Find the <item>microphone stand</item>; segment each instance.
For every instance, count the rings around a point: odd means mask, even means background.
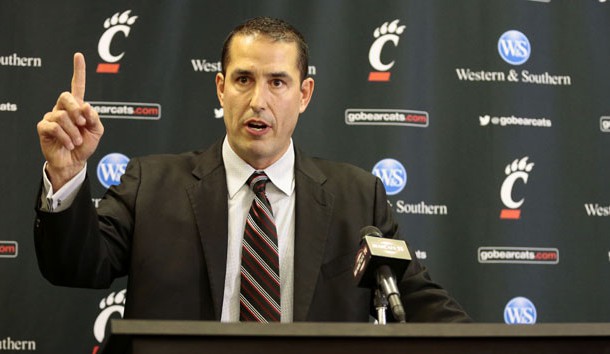
[[[384,294],[380,289],[376,289],[374,299],[374,305],[377,311],[377,320],[376,324],[383,325],[387,324],[386,316],[386,312],[388,304],[387,298]]]
[[[406,314],[400,297],[400,293],[396,283],[396,278],[391,268],[386,265],[381,265],[377,270],[377,277],[378,289],[386,296],[394,318],[401,323],[406,323]]]

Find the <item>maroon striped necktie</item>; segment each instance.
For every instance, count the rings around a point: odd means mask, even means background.
[[[267,322],[280,321],[281,308],[280,299],[279,263],[277,233],[271,206],[265,194],[265,187],[269,179],[263,171],[255,171],[246,182],[255,195],[252,205],[247,216],[242,248],[240,301],[240,321],[250,321]]]

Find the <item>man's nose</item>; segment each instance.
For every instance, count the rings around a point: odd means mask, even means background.
[[[262,83],[258,83],[254,86],[251,99],[250,105],[253,110],[256,111],[264,110],[267,106],[267,89],[264,82]]]

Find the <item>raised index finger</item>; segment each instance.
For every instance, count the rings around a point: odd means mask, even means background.
[[[74,70],[71,85],[71,93],[80,103],[84,103],[84,98],[86,82],[86,68],[85,59],[82,53],[75,53],[74,58]]]

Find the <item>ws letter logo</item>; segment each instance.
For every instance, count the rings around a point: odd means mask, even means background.
[[[386,64],[381,61],[381,53],[386,43],[391,42],[395,47],[398,46],[400,36],[404,31],[405,27],[404,25],[400,26],[398,24],[399,20],[397,19],[390,23],[386,22],[378,28],[376,28],[373,34],[375,40],[371,46],[369,52],[369,62],[375,71],[370,72],[368,81],[390,81],[390,73],[389,71],[396,62],[392,61]]]
[[[117,62],[121,60],[125,53],[124,51],[117,55],[113,55],[110,50],[111,44],[116,34],[120,32],[127,38],[131,30],[131,26],[135,23],[137,16],[130,16],[131,10],[127,10],[121,14],[118,12],[114,14],[111,18],[107,18],[104,23],[104,27],[106,30],[102,35],[98,43],[98,53],[101,59],[105,61],[105,63],[99,63],[96,72],[99,73],[107,73],[114,74],[118,73],[120,64]]]
[[[529,58],[531,51],[530,43],[527,37],[521,32],[515,30],[511,30],[502,34],[498,41],[498,51],[503,60],[512,65],[520,65],[525,63]]]
[[[526,156],[520,160],[516,159],[513,163],[506,166],[505,173],[507,176],[502,184],[500,194],[502,202],[508,208],[502,210],[500,216],[501,219],[520,219],[520,208],[524,201],[524,197],[518,201],[514,201],[512,196],[513,188],[517,180],[522,180],[524,184],[527,184],[529,175],[535,163],[528,163],[528,157]]]
[[[535,307],[533,303],[528,299],[524,297],[517,297],[510,300],[505,307],[504,312],[504,320],[506,324],[535,324],[537,317],[537,312]]]
[[[128,157],[122,154],[118,153],[111,153],[102,158],[98,164],[97,169],[97,175],[100,182],[105,188],[109,188],[111,186],[120,184],[120,178],[125,172],[129,159]]]
[[[380,161],[373,167],[372,174],[380,178],[384,185],[387,195],[394,195],[399,193],[406,186],[407,180],[407,173],[403,165],[399,161],[389,158]]]

